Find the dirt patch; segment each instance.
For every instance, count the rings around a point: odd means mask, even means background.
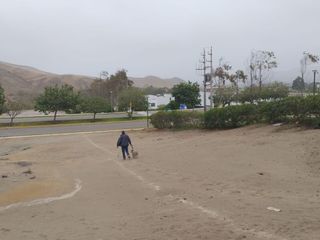
[[[32,163],[30,162],[24,161],[20,161],[15,163],[17,164],[17,165],[21,167],[27,167],[32,165]]]
[[[47,181],[42,181],[40,182],[25,182],[16,186],[13,187],[1,194],[0,195],[0,206],[3,206],[8,205],[14,203],[29,201],[46,196],[46,197],[55,196],[55,193],[60,192],[61,185],[63,185],[63,183],[57,181],[53,181],[45,182]]]
[[[223,131],[154,131],[128,132],[135,148],[139,149],[139,158],[129,161],[122,161],[120,150],[114,146],[119,133],[105,133],[26,140],[31,149],[10,155],[10,162],[14,163],[32,160],[32,165],[23,167],[2,162],[0,173],[8,173],[8,178],[0,179],[0,205],[69,193],[76,177],[82,180],[82,190],[70,199],[40,206],[12,209],[0,215],[3,229],[15,229],[15,231],[1,230],[9,240],[26,238],[36,240],[44,239],[44,235],[49,239],[119,239],[123,240],[142,239],[181,239],[186,240],[205,239],[288,240],[315,240],[320,236],[319,172],[319,147],[320,137],[319,130],[310,130],[304,131],[293,128],[277,130],[275,126],[250,126],[246,128]],[[32,180],[28,178],[33,174],[21,174],[29,168],[36,177]],[[16,177],[24,177],[16,182],[12,181]],[[18,171],[16,175],[10,175],[11,171]]]

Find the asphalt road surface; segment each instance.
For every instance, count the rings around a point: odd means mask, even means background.
[[[147,126],[146,120],[138,121],[132,121],[119,122],[109,123],[91,123],[71,125],[58,125],[30,127],[26,127],[0,128],[0,138],[3,137],[24,136],[33,135],[56,134],[66,133],[89,132],[104,131],[113,130],[117,130],[137,128],[146,128]]]
[[[14,120],[14,122],[35,122],[46,121],[50,121],[54,120],[52,114],[47,116],[46,115],[32,116],[17,116]],[[90,114],[65,114],[61,115],[57,115],[57,119],[56,120],[60,121],[73,120],[77,120],[92,119],[94,115]],[[128,117],[127,113],[100,113],[102,114],[97,114],[96,117],[97,119],[116,118],[124,118]],[[6,115],[2,115],[0,118],[0,123],[8,123],[10,122],[10,118]],[[133,115],[136,116],[140,116],[142,115],[136,114]]]

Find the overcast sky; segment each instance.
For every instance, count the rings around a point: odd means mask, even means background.
[[[130,76],[156,75],[162,77],[180,77],[186,80],[197,80],[201,77],[196,74],[195,68],[203,48],[213,45],[215,62],[222,57],[236,68],[245,69],[251,50],[271,50],[275,52],[279,63],[278,70],[299,69],[299,61],[304,51],[320,54],[320,1],[316,0],[0,0],[0,61],[31,66],[51,72],[80,74],[97,76],[102,69],[111,73],[121,68],[127,69]]]

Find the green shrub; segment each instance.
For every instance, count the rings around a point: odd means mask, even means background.
[[[233,106],[229,106],[222,108],[215,108],[210,110],[203,114],[195,111],[183,111],[161,112],[152,115],[151,120],[154,127],[163,129],[164,128],[199,128],[204,127],[208,129],[227,129],[239,127],[259,122],[277,123],[278,122],[293,122],[312,127],[320,128],[320,95],[315,96],[301,97],[289,97],[279,100],[261,102],[258,104],[245,104]]]
[[[243,104],[245,105],[228,106],[224,108],[217,108],[210,110],[206,112],[204,117],[205,127],[211,129],[221,129],[234,128],[243,126],[254,123],[258,120],[257,106],[253,104]]]
[[[263,120],[271,123],[280,122],[289,122],[300,123],[304,125],[309,125],[310,122],[312,126],[318,121],[313,119],[320,118],[320,96],[309,96],[305,98],[300,96],[296,97],[288,97],[281,100],[268,102],[264,102],[259,104],[259,111]]]
[[[283,100],[277,100],[279,101],[263,102],[259,103],[259,111],[260,121],[265,121],[269,123],[286,122],[288,119],[287,114],[287,110]]]
[[[306,113],[302,116],[304,117],[300,117],[299,122],[303,125],[310,127],[316,128],[320,128],[320,95],[315,95],[317,96],[309,96],[303,99],[303,112]]]
[[[258,106],[254,104],[246,104],[242,105],[239,105],[239,110],[240,114],[239,118],[240,126],[242,126],[252,124],[257,122],[261,119],[260,118],[258,110]]]
[[[252,103],[257,100],[260,99],[259,94],[259,88],[254,86],[252,87],[248,87],[241,91],[239,95],[239,100],[241,103],[245,103],[248,102]]]
[[[169,110],[175,110],[179,109],[179,103],[175,102],[177,101],[172,100],[166,105],[166,109]]]
[[[203,114],[202,112],[190,111],[179,111],[163,112],[161,111],[156,113],[151,116],[151,122],[154,127],[161,129],[176,128],[176,129],[195,128],[202,128],[203,126]]]
[[[257,101],[276,100],[284,98],[288,96],[289,92],[289,88],[285,85],[282,83],[275,82],[270,84],[264,85],[261,89],[257,86],[254,86],[246,88],[240,93],[239,98],[240,102],[244,103],[247,102],[253,103],[253,102]]]
[[[313,117],[320,118],[320,95],[315,95],[317,96],[309,96],[305,98],[305,102],[304,106],[306,109],[307,114],[309,117]]]
[[[167,106],[165,105],[159,105],[158,108],[159,111],[163,111],[167,110]]]
[[[303,125],[308,127],[320,129],[320,118],[318,117],[316,118],[307,118],[302,120],[301,123]]]
[[[277,82],[273,82],[275,83],[268,84],[262,87],[260,94],[260,98],[263,100],[274,99],[272,100],[282,99],[288,97],[289,92],[289,88],[285,84]]]
[[[151,118],[151,124],[156,128],[160,129],[164,129],[171,128],[172,126],[171,122],[172,124],[171,114],[170,112],[166,112],[160,111],[156,113],[152,115],[151,114],[150,120]]]
[[[212,109],[205,113],[204,117],[205,127],[205,128],[212,129],[227,128],[227,119],[229,119],[229,117],[228,112],[224,109],[229,108],[227,107],[225,108],[216,108]]]

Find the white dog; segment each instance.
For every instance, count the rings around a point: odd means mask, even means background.
[[[133,159],[137,159],[138,157],[138,152],[134,150],[133,146],[131,150],[132,157]]]

